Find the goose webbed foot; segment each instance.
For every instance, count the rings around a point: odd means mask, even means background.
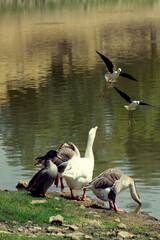
[[[123,210],[118,208],[117,207],[114,200],[113,202],[112,200],[113,204],[113,210],[117,212],[123,212]]]
[[[91,201],[91,200],[86,198],[86,190],[87,189],[83,188],[83,195],[81,199],[81,201]]]
[[[71,199],[71,200],[75,200],[80,201],[80,197],[78,196],[74,196],[73,193],[72,189],[70,187]]]
[[[43,197],[49,198],[47,199],[49,199],[53,198],[51,196],[47,196],[45,192],[43,195]]]
[[[81,201],[81,199],[77,194],[77,196],[73,196],[72,195],[71,200]]]
[[[83,196],[81,199],[81,201],[86,201],[91,202],[92,200],[87,198]]]

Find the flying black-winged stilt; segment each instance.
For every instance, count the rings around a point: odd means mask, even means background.
[[[108,87],[110,83],[112,83],[116,82],[116,79],[120,76],[127,78],[131,80],[137,81],[136,79],[127,73],[121,71],[121,68],[119,68],[116,70],[115,70],[112,62],[106,57],[97,51],[96,51],[102,59],[106,65],[108,69],[109,73],[110,74],[105,74],[106,83],[100,95],[101,98],[105,98],[104,97],[106,93],[107,87]]]
[[[133,110],[135,110],[138,105],[146,105],[151,107],[155,107],[147,103],[134,100],[125,93],[120,90],[114,86],[115,90],[119,93],[121,97],[125,99],[125,100],[131,104],[127,105],[124,105],[125,108],[129,111],[128,115],[129,119],[129,127],[131,124],[131,122],[130,120],[131,118],[136,126],[136,122],[133,117]]]

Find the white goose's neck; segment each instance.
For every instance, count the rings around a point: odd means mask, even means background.
[[[85,156],[86,158],[90,158],[90,159],[94,160],[93,149],[93,145],[95,137],[96,136],[88,136],[87,147],[86,146]]]

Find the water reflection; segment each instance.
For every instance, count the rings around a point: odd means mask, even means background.
[[[159,218],[160,214],[154,209],[159,206],[160,174],[158,170],[160,168],[159,153],[160,135],[159,137],[160,105],[159,91],[160,87],[160,41],[159,29],[160,25],[159,8],[157,1],[149,1],[144,4],[134,1],[128,3],[104,1],[100,5],[100,1],[85,1],[77,5],[67,1],[68,5],[59,5],[56,1],[52,1],[53,5],[49,6],[47,1],[44,9],[39,5],[29,5],[32,11],[28,11],[28,6],[22,5],[14,12],[12,8],[7,8],[7,5],[1,5],[0,42],[0,141],[1,170],[5,170],[0,176],[2,188],[14,189],[18,180],[23,177],[29,180],[31,175],[36,171],[33,159],[51,149],[55,149],[65,141],[71,141],[76,144],[83,155],[85,150],[88,132],[92,126],[99,126],[94,146],[95,158],[95,166],[94,177],[109,167],[117,167],[135,179],[145,205],[143,210]],[[125,79],[120,79],[116,86],[132,97],[157,106],[153,109],[140,107],[135,111],[136,127],[128,125],[128,113],[124,107],[125,101],[119,97],[113,88],[109,88],[104,99],[100,99],[99,95],[103,88],[106,69],[95,50],[98,50],[108,57],[125,71],[136,77],[138,83]],[[128,193],[118,197],[121,207],[125,209],[131,202]],[[153,206],[148,204],[151,192],[155,201]]]

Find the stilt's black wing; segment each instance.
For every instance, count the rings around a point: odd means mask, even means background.
[[[139,105],[147,105],[152,107],[156,107],[155,106],[148,104],[144,102],[139,102]]]
[[[131,80],[138,81],[136,79],[127,73],[123,72],[120,72],[120,76],[127,78]]]
[[[113,67],[114,69],[112,62],[107,58],[103,55],[97,51],[96,51],[100,56],[106,65],[108,69],[111,74],[113,73]]]
[[[133,100],[126,94],[114,86],[115,90],[119,93],[121,97],[125,99],[127,102],[132,103]]]

